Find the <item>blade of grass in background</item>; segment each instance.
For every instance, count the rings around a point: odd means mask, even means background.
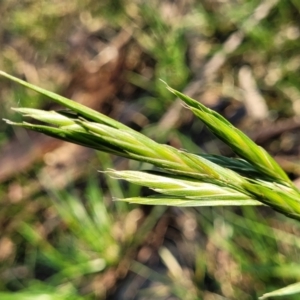
[[[264,294],[264,295],[258,298],[261,300],[266,299],[271,297],[275,297],[286,296],[298,293],[300,293],[300,283],[297,283],[290,285],[278,290]]]

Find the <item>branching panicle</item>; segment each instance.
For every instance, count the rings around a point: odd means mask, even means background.
[[[258,146],[243,133],[235,127],[222,116],[206,107],[197,101],[167,86],[170,91],[183,100],[185,104],[195,115],[199,117],[214,134],[224,142],[229,145],[240,158],[229,158],[211,155],[198,155],[178,150],[167,145],[159,144],[140,133],[100,113],[75,102],[40,88],[0,71],[0,75],[49,97],[53,100],[71,110],[76,114],[25,108],[13,109],[26,117],[30,117],[44,124],[16,123],[6,120],[7,123],[43,133],[63,140],[128,158],[150,163],[163,171],[160,173],[152,174],[148,172],[134,171],[119,171],[109,170],[108,174],[114,178],[126,180],[130,182],[148,187],[158,193],[148,198],[139,197],[123,199],[118,199],[133,203],[184,206],[255,205],[265,204],[293,218],[300,219],[300,194],[286,174],[269,154],[265,150]]]

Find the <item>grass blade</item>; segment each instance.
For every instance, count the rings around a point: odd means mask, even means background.
[[[267,299],[271,297],[275,297],[291,295],[293,294],[300,293],[300,283],[294,283],[296,284],[292,284],[280,289],[267,293],[266,293],[260,297],[259,298],[260,300]]]
[[[187,106],[195,115],[201,119],[212,132],[214,134],[221,140],[232,148],[235,153],[259,169],[264,174],[291,186],[293,185],[286,174],[272,157],[262,148],[257,145],[248,137],[242,132],[236,128],[222,116],[206,107],[197,101],[175,90],[167,85],[168,90],[184,101]]]

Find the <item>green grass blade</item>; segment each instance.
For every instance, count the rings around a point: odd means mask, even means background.
[[[262,205],[262,203],[258,201],[249,199],[250,200],[218,200],[209,198],[201,199],[193,199],[169,197],[164,197],[158,196],[156,197],[135,197],[120,199],[116,199],[114,200],[127,202],[132,204],[151,205],[163,205],[167,206],[188,207],[199,207],[228,206],[255,206]]]
[[[145,186],[153,190],[158,193],[164,194],[171,199],[164,198],[168,203],[168,205],[178,205],[178,201],[175,201],[175,204],[172,204],[171,200],[180,199],[187,201],[189,201],[184,204],[191,203],[193,207],[196,204],[191,202],[192,201],[198,202],[203,205],[201,201],[215,201],[215,203],[220,203],[223,201],[238,201],[242,202],[252,200],[249,196],[230,188],[222,187],[214,184],[198,181],[199,180],[184,179],[164,173],[162,175],[150,174],[146,172],[134,171],[121,171],[109,170],[107,172],[111,177],[128,181],[135,184]],[[159,195],[158,198],[163,197]]]
[[[200,156],[214,163],[223,167],[223,168],[227,168],[241,175],[250,179],[258,179],[268,181],[273,181],[273,178],[267,175],[262,173],[259,169],[245,160],[243,159],[237,158],[223,157],[225,156],[206,154],[201,154],[198,156]]]
[[[234,172],[204,158],[193,154],[178,150],[169,146],[160,144],[132,130],[123,129],[119,129],[100,123],[91,122],[81,119],[76,119],[72,116],[69,120],[67,116],[56,112],[46,112],[41,110],[20,108],[16,110],[25,117],[29,116],[40,121],[52,124],[54,126],[32,124],[24,122],[22,123],[15,123],[5,120],[10,124],[19,126],[36,131],[67,141],[99,150],[150,163],[160,168],[168,170],[173,173],[207,181],[217,181],[220,185],[233,187],[239,189],[244,180],[241,176]]]
[[[300,283],[294,283],[296,284],[292,284],[280,289],[267,293],[266,293],[260,297],[259,298],[260,300],[267,299],[271,297],[275,297],[286,296],[298,293],[300,293]]]
[[[55,102],[63,106],[68,108],[89,120],[94,120],[92,121],[103,123],[116,128],[122,129],[126,129],[130,130],[130,128],[94,110],[76,102],[52,92],[48,91],[44,89],[29,83],[18,78],[8,74],[0,70],[0,75],[9,79],[23,86],[39,93],[50,98]]]
[[[257,145],[248,137],[242,132],[236,128],[222,116],[206,107],[197,101],[183,94],[168,86],[167,87],[170,91],[182,100],[183,100],[188,107],[198,117],[199,117],[214,134],[225,143],[230,146],[235,153],[250,163],[257,167],[260,171],[268,176],[271,176],[275,180],[283,182],[292,186],[292,184],[286,174],[272,157],[262,148]]]

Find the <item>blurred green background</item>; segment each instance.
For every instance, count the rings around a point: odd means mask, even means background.
[[[231,151],[211,135],[165,88],[161,79],[219,112],[268,150],[297,184],[300,176],[300,79],[299,75],[300,61],[300,2],[296,0],[235,1],[225,0],[177,0],[147,1],[139,0],[33,1],[1,0],[0,5],[0,69],[105,113],[161,142],[196,153],[206,152],[231,156]],[[151,169],[148,165],[122,159],[59,141],[0,122],[0,200],[0,299],[40,299],[199,299],[210,300],[233,299],[254,299],[266,292],[300,281],[300,224],[266,208],[217,208],[185,209],[128,205],[111,200],[119,197],[146,194],[150,191],[107,178],[101,171],[113,167],[119,169]],[[58,109],[49,100],[0,78],[0,117],[19,120],[9,108],[22,106]],[[287,299],[300,299],[298,294]]]

